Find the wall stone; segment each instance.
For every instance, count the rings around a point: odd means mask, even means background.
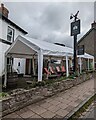
[[[7,98],[6,98],[1,101],[0,102],[2,102],[2,111],[3,115],[2,113],[3,116],[14,111],[24,107],[28,105],[36,102],[46,98],[47,97],[57,94],[57,92],[60,92],[68,89],[81,83],[92,78],[94,74],[90,73],[85,74],[81,75],[80,76],[74,79],[71,79],[63,80],[59,82],[54,82],[52,85],[48,86],[47,85],[45,86],[33,88],[29,90],[23,90],[23,89],[12,94]]]

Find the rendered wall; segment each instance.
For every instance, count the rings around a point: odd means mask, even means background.
[[[14,41],[18,35],[25,35],[17,29],[12,26],[4,21],[3,22],[0,18],[0,39],[8,40],[7,39],[7,32],[8,26],[9,26],[14,29],[15,33],[14,31]],[[2,74],[4,71],[4,55],[7,50],[7,49],[11,46],[5,43],[2,43],[0,40],[0,76],[2,76]],[[18,63],[19,61],[21,64],[21,72],[24,73],[25,73],[25,59],[14,59],[14,66],[13,64],[14,69],[17,69]]]

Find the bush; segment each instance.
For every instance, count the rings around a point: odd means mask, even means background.
[[[6,97],[9,96],[8,93],[2,92],[0,94],[0,98]]]
[[[39,82],[41,81],[37,82],[35,82],[30,85],[32,87],[38,87],[36,86],[40,87],[45,85],[45,82],[43,81]]]

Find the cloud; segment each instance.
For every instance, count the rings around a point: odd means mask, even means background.
[[[90,25],[94,20],[94,3],[84,2],[66,2],[50,3],[46,2],[41,3],[37,2],[30,2],[26,3],[22,2],[6,2],[5,5],[9,10],[10,12],[9,18],[19,25],[23,28],[27,30],[29,34],[28,35],[28,36],[33,37],[37,39],[45,40],[51,42],[55,43],[56,42],[62,43],[68,46],[72,47],[73,45],[73,37],[70,36],[70,23],[73,21],[69,19],[71,13],[75,14],[78,10],[80,11],[78,16],[81,20],[81,33],[82,34],[78,35],[78,40],[90,29]]]

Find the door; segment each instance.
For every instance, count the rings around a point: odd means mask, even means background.
[[[26,59],[26,65],[25,74],[28,75],[32,74],[32,59]]]

